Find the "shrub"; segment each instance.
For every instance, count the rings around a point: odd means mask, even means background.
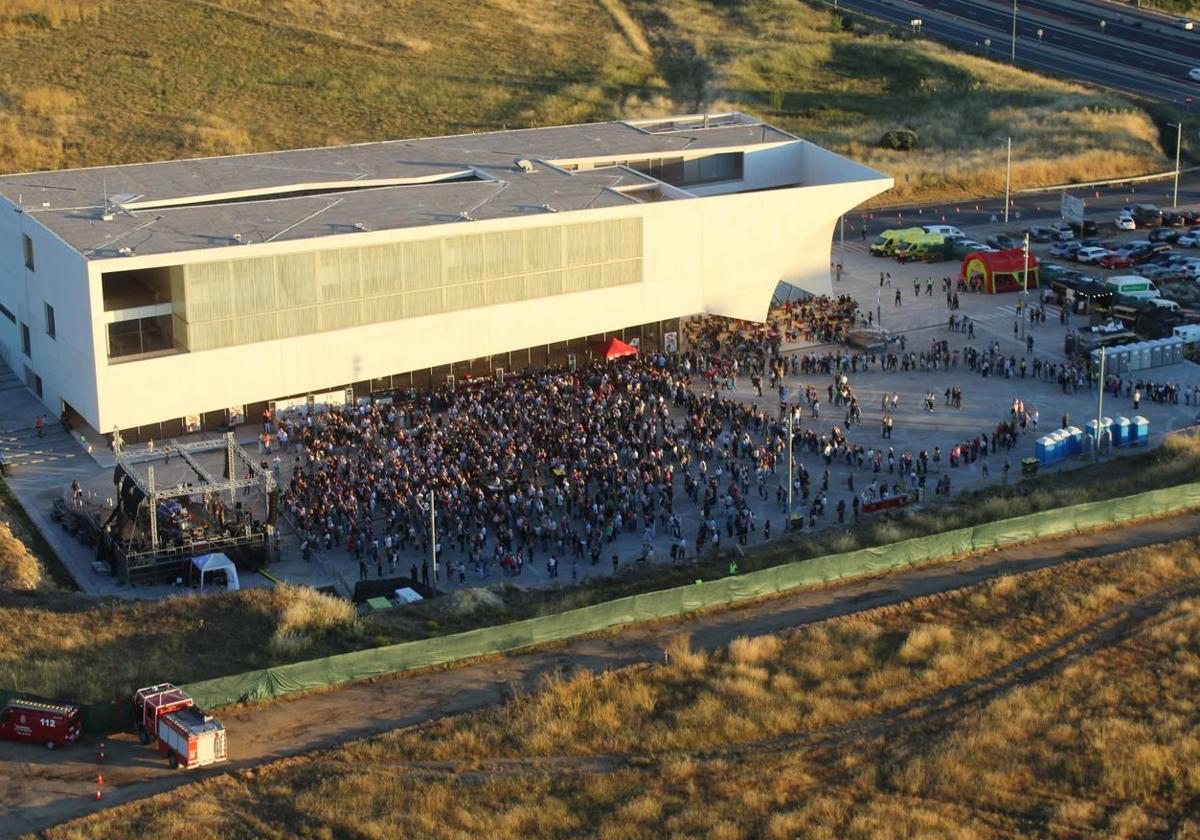
[[[34,590],[40,585],[42,578],[41,566],[25,545],[15,537],[7,524],[0,522],[0,588],[19,590]]]
[[[285,584],[276,589],[276,602],[279,612],[275,631],[269,643],[270,651],[282,655],[294,655],[307,648],[317,639],[335,629],[352,627],[358,618],[353,604],[335,596],[327,595],[305,586]]]
[[[880,141],[880,146],[886,149],[908,151],[915,149],[918,144],[918,138],[916,132],[909,129],[895,129],[885,132]]]

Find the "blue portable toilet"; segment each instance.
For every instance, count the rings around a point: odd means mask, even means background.
[[[1085,432],[1088,439],[1088,444],[1089,448],[1095,448],[1098,444],[1098,424],[1097,420],[1093,419],[1085,422]]]
[[[1156,339],[1149,342],[1151,358],[1150,363],[1150,367],[1159,367],[1164,364],[1163,357],[1163,341],[1160,339]]]
[[[1073,455],[1078,455],[1083,452],[1084,440],[1084,434],[1083,430],[1075,426],[1071,426],[1067,430],[1069,441],[1068,454]]]
[[[1051,439],[1049,435],[1045,435],[1035,440],[1035,456],[1040,464],[1044,466],[1048,465],[1053,460],[1052,455],[1052,450]]]
[[[1132,431],[1135,445],[1147,445],[1149,441],[1149,420],[1143,416],[1138,415],[1132,418]]]
[[[1061,429],[1054,432],[1052,436],[1054,443],[1054,461],[1062,460],[1067,457],[1069,453],[1069,434],[1064,430]]]
[[[1132,423],[1127,417],[1118,417],[1114,425],[1114,444],[1119,446],[1132,445],[1134,442],[1134,437],[1135,431]]]
[[[1131,370],[1141,370],[1150,367],[1150,354],[1148,342],[1137,342],[1131,346],[1132,357],[1131,366]]]
[[[1176,364],[1183,361],[1183,340],[1178,336],[1172,336],[1167,340],[1171,353],[1171,364]]]

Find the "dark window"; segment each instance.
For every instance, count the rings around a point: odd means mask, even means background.
[[[717,154],[685,161],[678,159],[667,159],[663,161],[660,173],[651,167],[650,174],[669,184],[681,187],[735,180],[740,180],[743,176],[743,152]]]
[[[56,338],[55,312],[53,308],[49,303],[44,304],[45,311],[46,333],[52,338]]]
[[[41,378],[30,367],[26,366],[24,368],[26,385],[34,391],[40,399],[43,395],[43,384]]]
[[[33,245],[31,238],[27,235],[23,234],[23,239],[24,261],[27,268],[32,271],[35,267]]]
[[[173,325],[172,316],[165,315],[111,323],[108,328],[108,355],[110,359],[170,351],[174,349]]]
[[[2,304],[0,304],[0,315],[2,315],[6,318],[11,322],[15,324],[16,322],[16,318],[14,313]]]
[[[23,352],[26,357],[31,357],[31,334],[28,326],[23,323],[21,325],[22,346]]]

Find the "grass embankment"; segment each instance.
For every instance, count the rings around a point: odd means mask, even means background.
[[[74,589],[73,582],[38,529],[30,520],[5,482],[0,478],[0,591],[7,589],[27,592],[59,588]]]
[[[660,39],[656,45],[668,58],[666,76],[684,101],[688,93],[711,106],[724,103],[758,113],[771,122],[895,177],[896,187],[871,203],[877,204],[1001,194],[1005,188],[1005,136],[1013,139],[1012,178],[1015,189],[1167,169],[1158,132],[1151,118],[1127,98],[1036,75],[928,41],[871,34],[857,16],[788,0],[718,3],[705,0],[630,0],[629,5]],[[880,138],[894,128],[915,131],[918,147],[908,151],[881,148]]]
[[[370,739],[171,792],[169,809],[161,797],[119,808],[46,832],[52,839],[170,833],[178,837],[390,836],[528,838],[565,836],[749,838],[919,836],[1197,836],[1200,742],[1193,732],[1200,715],[1200,542],[1189,540],[987,582],[951,594],[753,639],[741,639],[715,653],[695,652],[683,638],[672,645],[664,665],[546,680],[545,690],[496,708]]]
[[[500,624],[725,575],[729,552],[681,566],[645,568],[630,562],[619,576],[606,575],[570,588],[525,590],[512,578],[487,591],[472,591],[357,618],[344,602],[299,587],[171,598],[157,602],[97,601],[86,596],[67,594],[0,594],[0,634],[10,642],[0,653],[0,686],[82,701],[106,700],[121,696],[140,685],[167,680],[184,683],[265,667]],[[1200,438],[1174,437],[1164,447],[1134,456],[958,497],[950,503],[860,520],[847,529],[791,536],[752,548],[739,562],[743,572],[862,547],[874,546],[1038,511],[1174,485],[1193,480],[1200,470]]]
[[[1149,117],[1126,99],[1037,76],[928,43],[872,34],[849,18],[793,0],[526,0],[445,0],[435,3],[293,0],[265,5],[247,0],[124,0],[119,4],[95,0],[0,0],[0,170],[9,171],[105,164],[597,120],[729,107],[746,110],[897,177],[896,189],[880,200],[890,203],[1000,193],[1004,174],[1003,136],[1013,136],[1013,183],[1016,188],[1166,168],[1159,138]],[[897,152],[879,147],[884,132],[903,127],[917,132],[917,149]]]

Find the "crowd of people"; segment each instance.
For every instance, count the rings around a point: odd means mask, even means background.
[[[891,445],[900,397],[897,390],[883,394],[878,432],[862,427],[863,406],[850,377],[865,372],[950,370],[961,366],[982,376],[1021,376],[1072,384],[1087,374],[1073,366],[1001,352],[998,343],[957,351],[938,338],[921,352],[851,352],[843,348],[783,355],[784,342],[845,337],[859,318],[852,298],[838,297],[790,303],[773,311],[765,325],[705,317],[691,328],[687,353],[653,353],[573,370],[549,369],[447,386],[402,402],[343,406],[315,416],[273,419],[268,432],[292,459],[283,478],[285,511],[302,537],[302,552],[344,552],[357,560],[360,577],[408,572],[413,579],[462,582],[504,574],[518,576],[536,562],[557,578],[561,562],[577,569],[625,562],[613,542],[641,543],[636,559],[654,560],[658,551],[677,561],[720,547],[722,539],[745,542],[772,534],[770,518],[750,503],[774,497],[781,514],[792,504],[792,527],[846,520],[879,501],[924,490],[929,473],[938,473],[935,493],[950,494],[950,475],[942,470],[943,450],[898,451]],[[1008,419],[945,448],[950,469],[981,462],[986,477],[988,454],[1011,449],[1023,433],[1037,430],[1037,411],[1016,399]],[[957,385],[925,393],[926,412],[962,408],[965,392]],[[778,410],[732,394],[742,379],[761,397],[764,385],[778,392]],[[830,504],[831,469],[846,466],[846,496]],[[794,466],[792,487],[786,482],[789,433]],[[787,378],[825,379],[826,385],[788,383]],[[821,424],[822,403],[837,413]],[[1147,382],[1143,394],[1162,394],[1162,389]]]

